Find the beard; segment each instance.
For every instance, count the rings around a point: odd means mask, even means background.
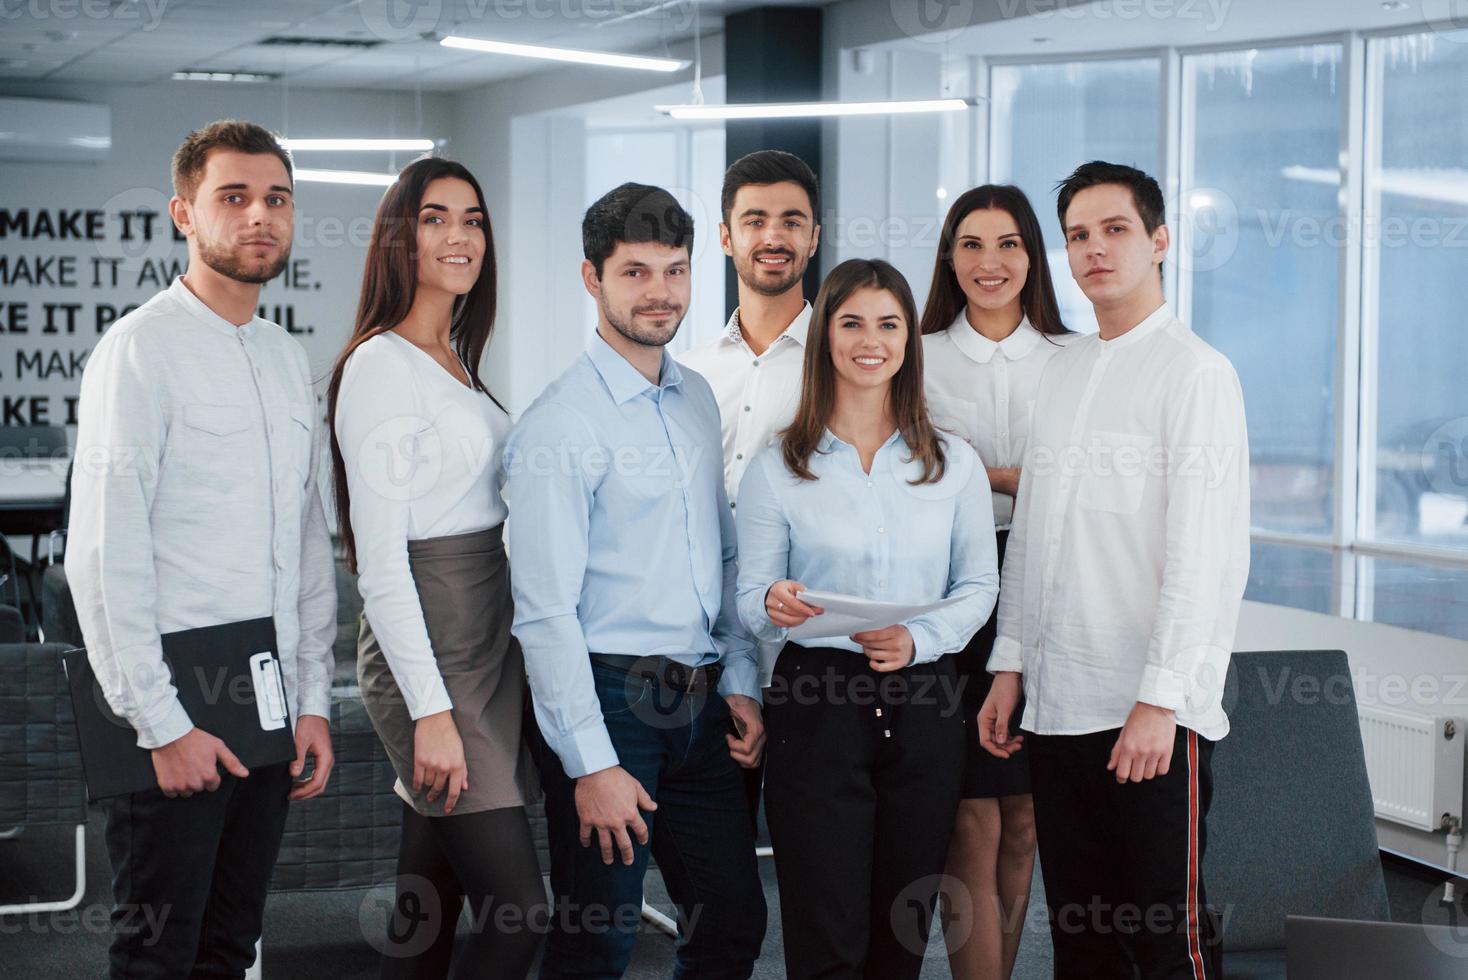
[[[221,245],[207,244],[201,241],[199,245],[199,254],[204,263],[220,274],[238,282],[249,284],[263,284],[277,277],[283,270],[290,256],[290,244],[286,245],[275,260],[248,260],[241,257],[239,248],[232,249]]]
[[[635,307],[625,317],[611,308],[603,296],[600,301],[602,312],[608,322],[621,336],[634,343],[647,347],[664,347],[674,338],[685,315],[684,309],[678,306],[660,307]],[[637,326],[637,316],[661,312],[667,313],[672,326],[660,328],[654,327],[643,328]]]
[[[806,270],[808,259],[804,260],[794,252],[786,250],[776,252],[766,249],[761,249],[744,259],[735,258],[735,270],[738,277],[743,284],[758,294],[771,297],[781,295],[801,281]],[[780,279],[773,282],[761,276],[761,268],[756,260],[756,255],[775,255],[778,254],[787,255],[791,261],[787,273]]]

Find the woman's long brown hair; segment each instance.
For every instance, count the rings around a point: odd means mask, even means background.
[[[952,263],[959,224],[973,211],[994,209],[1005,211],[1015,220],[1029,263],[1029,273],[1020,294],[1022,311],[1036,330],[1045,336],[1070,333],[1063,323],[1056,298],[1039,221],[1026,195],[1017,186],[986,184],[967,190],[955,200],[945,218],[931,283],[921,322],[921,333],[925,335],[946,330],[966,306],[967,299],[955,276]]]
[[[912,484],[940,482],[946,470],[946,457],[937,431],[929,420],[924,394],[921,335],[916,328],[916,307],[908,282],[896,268],[882,260],[851,259],[839,264],[828,274],[817,295],[806,343],[801,395],[792,425],[782,431],[784,461],[791,472],[805,481],[818,479],[809,467],[810,457],[818,448],[835,408],[836,374],[831,352],[830,325],[838,309],[854,292],[865,287],[887,291],[897,299],[908,329],[903,363],[891,382],[888,398],[898,428],[911,453],[907,461],[921,460],[924,472]]]
[[[372,239],[368,247],[361,293],[353,331],[334,365],[327,393],[326,427],[330,436],[333,489],[347,569],[357,572],[355,539],[350,518],[350,500],[345,463],[334,429],[338,395],[347,362],[361,344],[396,327],[408,316],[417,293],[417,219],[428,184],[440,178],[458,178],[472,186],[483,215],[485,246],[479,277],[469,291],[454,301],[450,339],[469,376],[472,387],[497,402],[480,379],[479,363],[492,335],[496,311],[497,272],[490,216],[481,187],[467,168],[454,161],[430,157],[411,162],[388,189],[377,210]]]

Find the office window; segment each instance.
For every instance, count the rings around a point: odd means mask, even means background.
[[[1347,246],[1339,201],[1341,135],[1340,46],[1323,44],[1200,54],[1184,58],[1184,112],[1191,145],[1184,147],[1180,214],[1174,222],[1174,255],[1189,298],[1187,315],[1194,330],[1230,358],[1241,378],[1248,416],[1252,470],[1252,524],[1273,531],[1327,535],[1332,529],[1337,401],[1334,381],[1339,311],[1338,293],[1341,253]]]
[[[1468,45],[1425,33],[1371,41],[1367,132],[1377,136],[1367,148],[1365,261],[1367,330],[1375,329],[1373,380],[1369,371],[1362,410],[1374,413],[1374,441],[1361,461],[1374,475],[1374,499],[1362,499],[1364,537],[1468,551],[1468,335],[1463,314],[1468,307],[1468,98]]]
[[[1245,599],[1330,614],[1336,614],[1334,559],[1332,551],[1327,548],[1303,547],[1256,541],[1252,543],[1250,571],[1245,593]]]
[[[991,121],[991,180],[1015,184],[1025,191],[1039,216],[1062,313],[1068,326],[1093,333],[1097,327],[1089,304],[1070,275],[1056,208],[1055,184],[1082,162],[1099,159],[1133,165],[1156,175],[1159,165],[1161,84],[1160,63],[1155,58],[995,66],[990,75]]]
[[[1358,574],[1368,586],[1363,601],[1370,603],[1370,608],[1361,610],[1357,618],[1468,640],[1468,568],[1454,565],[1368,557],[1360,557]]]

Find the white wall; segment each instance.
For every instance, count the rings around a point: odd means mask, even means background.
[[[98,338],[96,323],[100,308],[138,305],[168,283],[167,270],[186,263],[186,245],[172,241],[167,212],[171,155],[190,131],[217,118],[245,118],[279,131],[285,122],[286,102],[279,86],[166,82],[158,85],[6,85],[3,94],[105,103],[111,107],[113,145],[105,164],[73,164],[0,162],[0,209],[105,210],[104,241],[15,240],[13,234],[0,242],[10,260],[43,256],[70,257],[76,264],[78,285],[0,288],[0,301],[28,303],[30,324],[28,333],[0,332],[0,389],[6,397],[46,396],[50,403],[49,422],[65,422],[65,397],[79,390],[80,375],[70,370],[43,378],[17,375],[17,355],[58,352],[64,361],[84,358]],[[303,183],[298,186],[293,262],[307,277],[294,286],[279,278],[265,287],[261,297],[270,318],[292,317],[317,377],[326,375],[353,322],[370,224],[382,188]],[[289,92],[289,132],[293,136],[410,135],[415,127],[412,95],[299,89]],[[423,97],[423,135],[451,138],[454,119],[451,100],[440,95]],[[296,165],[386,170],[387,155],[300,155]],[[141,208],[156,210],[153,242],[123,241],[118,211]],[[44,333],[44,303],[80,303],[77,333]],[[100,285],[93,285],[92,259],[119,258],[116,286],[107,273]]]
[[[584,345],[583,287],[576,275],[581,259],[579,232],[584,202],[550,194],[551,185],[585,187],[584,139],[572,135],[577,125],[566,118],[551,126],[549,116],[568,116],[594,92],[597,99],[611,99],[681,82],[691,83],[691,70],[674,75],[586,68],[557,68],[459,93],[454,97],[455,153],[482,180],[494,225],[503,270],[500,287],[501,316],[484,365],[484,379],[512,410],[523,409]],[[723,35],[702,39],[704,77],[723,75]],[[685,43],[669,45],[672,57],[692,59],[692,45]],[[555,270],[549,287],[542,270]]]

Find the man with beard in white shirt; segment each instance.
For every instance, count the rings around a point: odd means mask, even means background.
[[[702,375],[712,388],[720,410],[725,483],[731,509],[736,508],[738,487],[751,460],[792,422],[800,395],[806,338],[813,310],[803,294],[803,278],[819,244],[818,181],[812,169],[797,156],[780,150],[761,150],[746,155],[727,168],[721,193],[720,245],[733,262],[738,279],[739,304],[717,340],[683,355],[679,360]],[[756,830],[763,772],[763,764],[746,769],[746,789]],[[781,644],[759,644],[761,684],[767,684]]]
[[[1212,980],[1222,976],[1220,934],[1200,877],[1211,796],[1211,746],[1229,731],[1221,699],[1249,562],[1247,435],[1241,389],[1232,364],[1178,321],[1164,300],[1160,272],[1170,242],[1157,181],[1134,168],[1097,161],[1082,165],[1059,185],[1058,207],[1072,273],[1095,308],[1100,334],[1082,338],[1054,357],[1042,377],[1003,575],[997,637],[988,666],[996,679],[979,717],[982,745],[1002,758],[1023,743],[1029,748],[1038,840],[1059,978],[1131,977]],[[1027,702],[1019,734],[1008,728],[1022,686]]]
[[[254,123],[225,119],[190,134],[174,156],[170,217],[188,242],[188,269],[171,286],[110,327],[88,358],[81,386],[67,572],[88,657],[110,708],[135,730],[138,747],[150,750],[158,786],[104,801],[115,899],[109,980],[240,977],[255,959],[268,883],[278,854],[289,802],[319,796],[334,764],[328,728],[336,619],[335,565],[316,480],[319,430],[306,352],[283,328],[256,315],[262,285],[280,274],[290,255],[294,210],[291,158],[270,133]],[[163,659],[162,634],[272,616],[297,752],[295,761],[247,769],[224,742],[184,709]],[[162,910],[165,922],[155,935],[123,925],[137,908]],[[308,755],[315,760],[310,777],[301,780]]]

